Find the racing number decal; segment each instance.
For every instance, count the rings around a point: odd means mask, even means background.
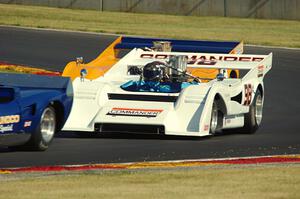
[[[249,106],[251,104],[252,96],[252,89],[253,91],[252,86],[251,84],[246,84],[244,85],[245,93],[245,97],[244,104],[245,106]]]

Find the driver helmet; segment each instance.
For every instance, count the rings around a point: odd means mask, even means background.
[[[162,62],[156,61],[149,63],[144,66],[143,71],[143,77],[145,81],[161,81],[164,75],[164,72],[163,67],[166,65]]]

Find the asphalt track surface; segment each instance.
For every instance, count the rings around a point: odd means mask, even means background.
[[[57,135],[49,149],[44,152],[18,151],[0,147],[0,168],[8,167],[43,166],[69,164],[110,163],[145,161],[175,160],[190,159],[219,158],[290,154],[299,154],[300,150],[300,64],[300,50],[294,50],[274,48],[252,47],[246,47],[246,53],[265,54],[274,52],[273,68],[265,78],[265,101],[263,123],[255,135],[233,134],[225,134],[209,138],[171,137],[115,134],[108,134],[97,136],[90,136],[86,134],[78,134],[74,132],[61,133]],[[83,56],[86,62],[94,58],[116,37],[107,35],[77,33],[0,27],[0,61],[33,66],[48,69],[62,71],[66,63],[78,56]]]

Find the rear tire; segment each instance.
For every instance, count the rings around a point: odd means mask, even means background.
[[[244,127],[242,128],[243,132],[244,133],[251,134],[255,133],[261,123],[262,119],[263,103],[262,103],[263,98],[262,94],[260,90],[257,90],[253,101],[249,109],[249,112],[245,114],[244,123]]]
[[[34,150],[39,151],[44,151],[48,148],[54,137],[54,136],[56,129],[56,114],[55,109],[51,106],[49,106],[44,109],[40,119],[40,122],[36,129],[31,136],[31,138],[28,144],[28,146]]]

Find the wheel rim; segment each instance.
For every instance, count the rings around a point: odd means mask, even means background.
[[[210,129],[211,134],[214,134],[216,132],[218,121],[218,112],[217,108],[215,104],[213,104],[212,112],[211,116],[211,120]]]
[[[46,108],[43,113],[41,118],[41,122],[40,127],[42,137],[45,142],[50,142],[54,135],[55,131],[56,122],[55,119],[55,115],[54,111],[50,108]]]
[[[262,120],[262,112],[263,108],[262,99],[261,95],[257,95],[255,106],[255,116],[257,125],[261,125],[260,124]]]

